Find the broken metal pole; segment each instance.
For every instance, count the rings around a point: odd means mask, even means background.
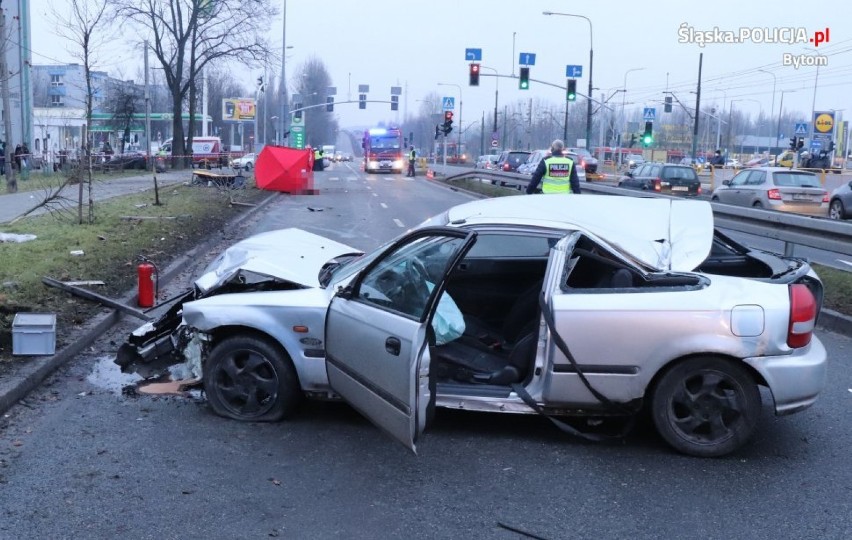
[[[142,311],[88,290],[64,283],[58,280],[44,276],[41,282],[49,286],[61,289],[83,298],[95,301],[104,305],[118,310],[124,313],[148,322],[153,319]]]

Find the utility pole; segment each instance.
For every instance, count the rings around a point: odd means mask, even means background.
[[[156,164],[151,151],[152,146],[151,143],[150,106],[149,71],[149,44],[146,39],[144,43],[145,48],[144,59],[144,77],[145,125],[145,135],[147,147],[146,152],[146,158],[151,167],[153,177],[155,201],[153,205],[160,206],[158,186],[156,172]],[[207,98],[206,89],[205,84],[204,97],[205,104]],[[204,115],[206,120],[206,111]]]
[[[2,9],[2,0],[0,0],[0,93],[2,93],[3,117],[5,136],[4,140],[5,150],[5,169],[7,192],[12,193],[17,192],[17,182],[12,164],[12,154],[11,149],[12,145],[9,139],[12,133],[11,118],[10,114],[11,110],[10,95],[8,81],[9,74],[7,64],[7,46],[8,42],[7,35],[5,14]]]
[[[697,151],[697,141],[699,128],[700,106],[701,84],[703,57],[703,53],[700,53],[699,59],[698,80],[696,96],[696,101],[694,123],[693,129],[692,152],[691,156],[694,161],[697,157],[696,155]]]
[[[484,155],[485,153],[484,140],[485,113],[483,110],[482,114],[481,125],[480,148],[480,155]]]
[[[284,145],[285,134],[289,126],[285,123],[289,121],[286,71],[285,67],[286,63],[286,13],[287,1],[283,0],[282,21],[282,46],[281,67],[280,96],[281,100],[279,121],[280,145]]]

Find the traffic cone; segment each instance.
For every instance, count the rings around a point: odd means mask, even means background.
[[[426,178],[430,179],[434,179],[434,171],[430,169],[427,169]]]

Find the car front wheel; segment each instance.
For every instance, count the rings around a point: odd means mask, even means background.
[[[663,439],[679,452],[700,457],[715,457],[727,454],[741,447],[752,435],[761,410],[760,394],[755,382],[746,368],[729,361],[711,357],[695,357],[676,364],[665,373],[654,388],[651,398],[651,410],[655,426]]]
[[[829,218],[835,220],[842,220],[845,214],[845,210],[842,203],[839,199],[836,199],[831,202],[829,210]]]
[[[252,163],[251,162],[247,162],[245,165],[245,170],[247,171],[251,171],[252,167]]]
[[[210,405],[218,415],[242,421],[277,421],[292,413],[300,400],[301,394],[297,375],[290,359],[280,347],[263,337],[247,334],[229,337],[215,346],[204,367],[203,382]]]

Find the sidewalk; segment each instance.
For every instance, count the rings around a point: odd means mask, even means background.
[[[153,188],[153,174],[149,172],[138,176],[134,176],[104,180],[95,180],[92,191],[94,200],[97,201],[148,190]],[[0,187],[0,224],[7,223],[32,208],[43,200],[44,192],[39,190],[9,194],[5,192],[5,182]],[[159,187],[191,181],[192,171],[190,169],[156,174]],[[73,201],[77,200],[79,185],[67,185],[62,192],[62,196]],[[46,208],[41,208],[30,215],[36,215],[46,212]]]

